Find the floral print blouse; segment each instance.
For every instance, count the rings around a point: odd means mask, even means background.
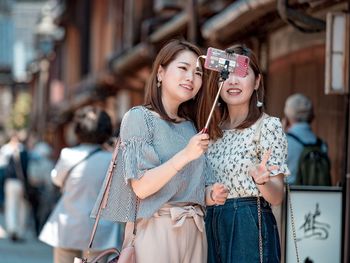
[[[272,150],[267,166],[277,165],[280,168],[271,172],[271,177],[281,173],[287,176],[290,172],[286,164],[287,152],[287,142],[280,119],[266,115],[262,122],[260,128],[259,140],[254,140],[258,132],[259,120],[248,128],[242,129],[237,129],[223,130],[223,137],[218,139],[210,144],[207,154],[208,159],[217,181],[226,185],[230,190],[228,198],[257,196],[259,192],[249,173],[249,169],[255,165],[260,163],[263,154],[271,148]]]

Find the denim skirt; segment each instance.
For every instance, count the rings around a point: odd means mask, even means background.
[[[258,222],[257,197],[245,197],[238,198],[228,199],[224,205],[208,207],[205,222],[208,244],[208,262],[211,263],[260,263],[259,248],[259,231]],[[280,243],[276,221],[271,209],[270,204],[260,197],[261,202],[262,220],[263,257],[263,262],[274,263],[280,262]]]

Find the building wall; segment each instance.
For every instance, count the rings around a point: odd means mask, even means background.
[[[325,33],[313,34],[306,34],[300,33],[290,27],[286,27],[271,34],[269,40],[269,61],[267,85],[267,108],[268,112],[279,117],[283,117],[283,110],[285,99],[290,95],[297,92],[302,93],[310,97],[314,105],[315,113],[315,119],[312,124],[313,129],[317,135],[328,143],[330,156],[332,163],[332,181],[335,186],[342,180],[345,169],[345,146],[346,136],[345,132],[346,118],[346,101],[343,96],[337,95],[325,95]]]

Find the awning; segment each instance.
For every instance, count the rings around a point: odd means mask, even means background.
[[[206,21],[202,27],[202,34],[204,38],[213,41],[221,41],[236,33],[240,31],[253,22],[270,12],[276,10],[276,0],[239,0],[230,5],[221,12]]]
[[[154,56],[154,50],[153,46],[147,43],[139,43],[131,49],[120,55],[113,57],[109,62],[110,68],[113,72],[117,74],[132,73],[132,71],[142,67],[145,64],[151,60]]]
[[[155,48],[154,48],[156,44],[163,41],[171,35],[175,34],[185,28],[187,24],[188,20],[188,16],[186,12],[181,12],[165,23],[157,30],[151,34],[148,38],[147,42],[142,42],[133,47],[122,54],[113,56],[109,62],[110,68],[115,74],[131,73],[131,69],[135,70],[150,62],[150,60],[154,58],[155,54]]]

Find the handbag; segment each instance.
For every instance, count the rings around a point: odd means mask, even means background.
[[[86,258],[81,258],[75,257],[73,263],[96,263],[100,260],[106,256],[110,256],[115,255],[108,263],[135,263],[136,261],[135,250],[134,245],[134,241],[136,230],[136,224],[134,224],[133,231],[133,236],[131,242],[120,251],[120,250],[116,248],[112,248],[101,251],[95,258],[90,261]],[[114,150],[110,164],[107,173],[107,184],[103,193],[101,201],[99,205],[98,210],[92,232],[90,238],[88,249],[88,255],[92,246],[102,211],[106,206],[108,198],[114,170],[116,166],[116,162],[119,149],[120,145],[120,140],[119,138],[115,144]],[[136,212],[135,213],[135,220],[136,218]],[[136,209],[137,212],[137,206]]]

